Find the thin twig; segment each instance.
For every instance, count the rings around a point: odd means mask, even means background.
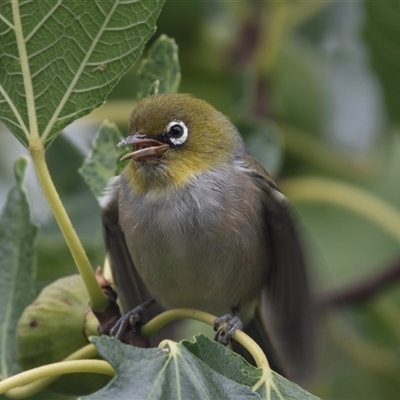
[[[325,311],[334,308],[362,303],[379,294],[391,286],[398,283],[400,280],[400,258],[398,258],[385,268],[380,268],[378,273],[375,274],[346,288],[322,295],[317,303],[319,311]]]

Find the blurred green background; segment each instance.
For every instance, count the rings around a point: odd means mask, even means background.
[[[400,399],[400,293],[398,279],[400,272],[400,235],[390,234],[369,218],[343,208],[314,200],[312,192],[307,200],[302,200],[292,183],[307,176],[345,183],[375,196],[400,215],[400,152],[399,131],[400,107],[400,2],[362,1],[355,2],[261,1],[167,1],[157,24],[159,29],[149,44],[162,33],[174,38],[179,46],[182,77],[180,90],[204,99],[231,117],[244,135],[250,150],[271,172],[293,202],[308,253],[313,284],[320,305],[318,355],[315,378],[306,389],[325,399]],[[134,105],[137,85],[134,78],[135,66],[120,82],[110,95],[105,106],[67,128],[48,150],[49,167],[60,195],[94,265],[103,265],[104,256],[98,204],[77,171],[88,152],[97,128],[104,119],[116,122],[125,134],[130,111]],[[42,225],[38,243],[38,289],[60,276],[76,273],[72,259],[31,170],[26,182],[35,220]],[[0,205],[13,182],[12,166],[16,157],[27,152],[2,125],[0,153]],[[334,300],[338,294],[354,293],[367,281],[371,281],[372,295],[357,302],[350,297],[340,307]],[[379,279],[390,268],[394,271],[391,284],[379,285]],[[367,211],[373,216],[380,210],[372,208]]]

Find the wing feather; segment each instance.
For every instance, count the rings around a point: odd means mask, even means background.
[[[139,275],[133,262],[126,244],[125,236],[119,224],[118,201],[118,193],[117,189],[118,181],[118,177],[111,181],[106,193],[100,201],[102,213],[103,231],[103,235],[108,257],[110,262],[113,277],[124,313],[139,305],[145,301],[151,298],[151,296]]]
[[[249,155],[244,162],[249,172],[263,192],[263,217],[265,229],[267,229],[271,247],[270,260],[266,260],[266,266],[268,273],[264,288],[263,299],[255,317],[257,329],[252,332],[259,336],[261,331],[269,332],[270,336],[265,342],[270,343],[271,339],[276,344],[278,353],[288,374],[289,378],[298,382],[304,382],[310,373],[313,359],[314,325],[313,310],[305,258],[300,235],[292,214],[290,204],[260,164]]]

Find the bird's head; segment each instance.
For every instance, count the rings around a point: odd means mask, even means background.
[[[197,174],[220,167],[234,158],[236,151],[242,147],[241,138],[233,124],[223,115],[206,102],[185,94],[162,94],[146,98],[141,101],[132,112],[129,123],[129,135],[118,146],[132,145],[132,151],[123,156],[122,160],[131,160],[125,169],[125,173],[129,176],[136,190],[140,191],[161,186],[165,189],[183,186],[191,181]]]

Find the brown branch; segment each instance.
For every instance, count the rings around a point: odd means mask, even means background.
[[[266,22],[262,18],[264,11],[265,4],[261,2],[249,4],[250,15],[242,21],[242,25],[230,54],[230,61],[229,65],[239,74],[251,64],[254,64],[254,60],[260,43],[261,37],[264,31],[262,24]],[[269,117],[269,89],[266,76],[262,76],[259,71],[254,70],[254,86],[252,96],[247,112],[251,117],[262,118]]]
[[[379,294],[384,290],[400,281],[400,258],[397,258],[396,260],[378,272],[362,281],[343,289],[321,295],[321,296],[317,302],[317,309],[321,312],[334,308],[357,304],[362,303]]]
[[[254,4],[251,8],[251,14],[244,20],[243,20],[235,42],[231,50],[230,59],[230,64],[238,71],[252,61],[260,39],[261,27],[262,20],[261,19],[262,12],[260,4]]]

